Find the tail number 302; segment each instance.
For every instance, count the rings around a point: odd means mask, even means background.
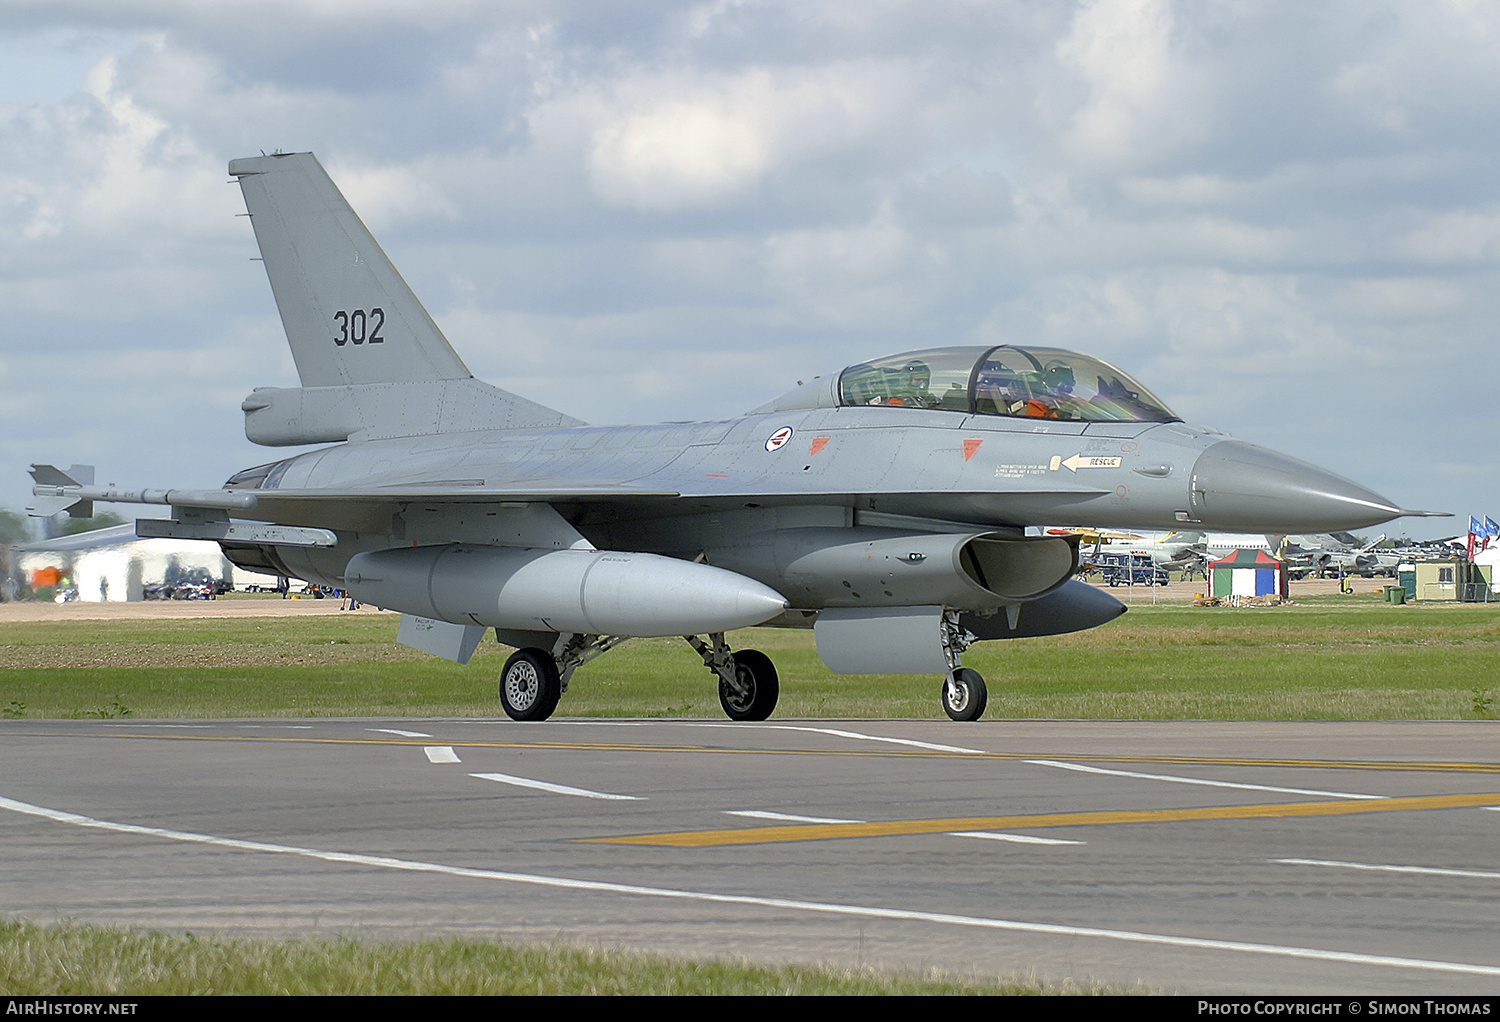
[[[335,313],[333,318],[340,328],[334,339],[334,343],[341,347],[351,343],[355,345],[384,343],[384,337],[380,334],[385,324],[385,315],[382,309],[377,307],[367,311],[360,309],[345,311],[341,310]]]

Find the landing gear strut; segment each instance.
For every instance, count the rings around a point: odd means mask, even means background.
[[[946,714],[954,721],[974,721],[980,719],[987,705],[987,687],[983,678],[977,671],[961,666],[961,654],[977,637],[960,625],[958,612],[945,610],[942,623],[942,642],[949,669],[942,686],[941,701]]]
[[[774,709],[779,697],[779,677],[772,661],[766,654],[757,650],[730,651],[722,632],[709,635],[710,644],[693,635],[683,637],[701,656],[705,665],[718,676],[720,705],[730,719],[738,721],[761,721],[767,719]]]

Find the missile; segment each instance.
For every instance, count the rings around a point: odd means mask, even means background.
[[[763,584],[722,568],[646,553],[593,550],[552,550],[456,544],[392,549],[358,554],[349,561],[344,578],[349,593],[363,603],[457,624],[552,632],[649,637],[707,634],[760,624],[786,610],[787,599]]]

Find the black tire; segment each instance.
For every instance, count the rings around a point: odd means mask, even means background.
[[[536,648],[520,649],[508,659],[503,669],[499,685],[500,700],[507,715],[516,721],[542,721],[551,716],[557,706],[561,693],[560,677],[555,661],[549,652]]]
[[[987,687],[981,675],[973,669],[961,668],[944,678],[941,700],[945,711],[952,721],[974,721],[980,719],[987,705]]]
[[[755,650],[739,650],[732,655],[732,663],[740,684],[733,688],[720,679],[719,696],[721,707],[730,719],[738,721],[763,721],[771,715],[779,698],[779,676],[771,659],[765,653]]]

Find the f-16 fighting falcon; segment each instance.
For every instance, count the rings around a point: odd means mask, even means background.
[[[724,633],[756,624],[813,628],[819,655],[834,673],[938,673],[943,707],[953,720],[977,720],[987,704],[986,682],[960,658],[973,642],[1057,634],[1103,625],[1126,609],[1115,599],[1077,580],[1078,536],[1026,535],[1028,524],[1312,533],[1360,529],[1410,512],[1342,476],[1201,426],[1189,426],[1131,376],[1096,358],[1056,348],[952,345],[878,358],[814,379],[740,417],[707,422],[598,427],[474,379],[312,153],[276,154],[232,161],[302,384],[298,388],[254,390],[242,403],[248,439],[269,447],[329,445],[235,473],[219,490],[130,490],[92,486],[92,469],[33,465],[35,515],[91,515],[94,500],[169,505],[170,518],[138,520],[138,535],[217,540],[235,565],[345,589],[358,600],[401,612],[400,642],[466,664],[487,630],[516,650],[502,670],[498,695],[513,719],[546,720],[582,665],[632,637],[684,636],[716,679],[723,711],[734,720],[765,720],[778,702],[778,671],[764,652],[729,647]]]

